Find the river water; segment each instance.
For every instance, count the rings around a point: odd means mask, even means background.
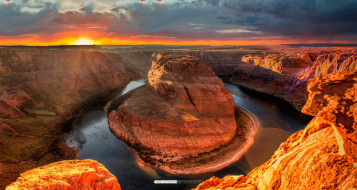
[[[106,113],[100,108],[103,106],[87,106],[78,112],[67,137],[66,142],[69,146],[73,146],[79,148],[79,159],[91,159],[96,160],[105,166],[113,175],[117,176],[119,182],[123,190],[140,189],[190,189],[198,184],[162,185],[154,184],[154,180],[159,179],[171,179],[180,180],[191,179],[204,180],[213,176],[222,177],[228,174],[246,174],[253,168],[263,163],[269,159],[282,142],[284,142],[292,133],[305,127],[310,118],[302,115],[286,102],[277,98],[241,88],[235,85],[229,84],[225,84],[226,88],[229,88],[245,96],[245,98],[234,97],[236,104],[248,110],[258,118],[262,127],[256,136],[254,144],[240,160],[219,171],[205,174],[184,176],[172,175],[160,170],[146,166],[138,165],[133,154],[125,143],[118,139],[110,132]],[[144,80],[130,82],[121,94],[123,94],[144,84]]]

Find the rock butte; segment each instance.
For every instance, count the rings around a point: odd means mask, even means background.
[[[173,173],[186,173],[189,169],[192,172],[200,172],[198,169],[193,170],[194,164],[190,167],[180,162],[196,156],[216,150],[230,143],[235,136],[241,136],[240,146],[244,144],[245,136],[243,127],[238,130],[235,114],[235,105],[233,97],[224,86],[222,80],[216,76],[214,72],[198,58],[186,55],[170,53],[164,54],[155,54],[153,63],[148,75],[148,83],[144,86],[132,92],[122,103],[117,109],[110,112],[109,117],[109,122],[110,128],[117,137],[128,143],[138,155],[140,159],[152,165]],[[250,118],[242,115],[249,121]],[[217,167],[211,169],[219,169],[219,164]],[[191,164],[193,161],[186,161]],[[176,163],[175,168],[172,163]]]
[[[50,190],[56,189],[67,190],[82,189],[105,190],[119,190],[121,189],[116,177],[111,174],[104,166],[95,161],[91,160],[68,160],[64,161],[57,162],[27,171],[21,174],[21,176],[13,183],[6,188],[6,190],[22,190],[33,189]]]
[[[282,144],[269,161],[249,172],[246,177],[242,176],[228,176],[222,179],[214,177],[200,184],[196,189],[297,189],[348,189],[357,187],[356,146],[356,115],[357,71],[345,71],[347,72],[334,73],[319,77],[311,81],[308,86],[310,92],[308,101],[302,112],[316,116],[308,125],[305,129],[295,133],[288,140]]]
[[[92,102],[98,97],[102,97],[118,90],[123,87],[137,75],[126,68],[117,54],[103,53],[92,51],[54,50],[43,48],[0,48],[0,55],[0,170],[1,174],[0,181],[0,189],[4,189],[9,184],[17,178],[21,172],[53,162],[65,159],[76,159],[76,151],[69,149],[65,144],[62,129],[64,122],[68,121],[80,107],[87,103]]]

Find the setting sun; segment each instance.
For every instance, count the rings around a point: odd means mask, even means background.
[[[84,38],[81,38],[77,40],[74,44],[75,45],[95,45],[95,42],[93,40]]]

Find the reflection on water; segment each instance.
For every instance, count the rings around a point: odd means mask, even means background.
[[[274,97],[254,92],[250,90],[243,89],[235,85],[229,84],[225,84],[225,87],[245,95],[244,99],[238,97],[234,95],[235,103],[240,106],[245,108],[257,117],[262,127],[256,135],[254,143],[245,155],[246,162],[249,164],[250,168],[254,168],[262,164],[270,158],[278,148],[282,142],[286,141],[291,134],[305,127],[310,119],[308,116],[302,116],[302,114],[296,110],[286,102]]]
[[[91,147],[96,144],[104,142],[108,142],[110,137],[113,136],[108,127],[108,123],[107,116],[105,112],[99,109],[90,110],[81,110],[75,118],[72,124],[72,129],[68,135],[66,141],[67,145],[72,146],[70,147],[75,147],[80,150],[79,157],[81,154],[85,154],[91,152]],[[141,79],[143,80],[133,81],[128,84],[118,96],[126,93],[131,90],[136,88],[144,84],[145,84],[145,80]],[[86,144],[86,146],[82,145]]]
[[[236,104],[245,108],[258,117],[263,127],[256,135],[254,144],[240,160],[221,170],[216,172],[198,175],[182,176],[175,176],[154,168],[138,164],[133,154],[124,142],[118,139],[110,132],[106,113],[97,107],[85,108],[79,112],[72,124],[72,129],[68,135],[66,141],[67,145],[76,147],[80,150],[79,155],[79,159],[93,159],[98,161],[104,165],[113,174],[117,177],[122,189],[152,189],[190,189],[198,184],[188,185],[155,185],[152,180],[159,179],[198,179],[203,180],[215,176],[222,177],[228,174],[245,174],[255,167],[268,160],[281,143],[286,140],[291,133],[304,127],[308,120],[303,119],[294,109],[285,102],[270,96],[266,96],[241,89],[235,85],[225,84],[227,88],[234,90],[246,96],[246,98],[242,99],[234,96]],[[120,95],[138,87],[144,84],[144,80],[130,82]]]

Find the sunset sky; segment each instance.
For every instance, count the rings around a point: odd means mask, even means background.
[[[0,45],[74,45],[78,44],[115,45],[136,45],[151,44],[174,45],[240,45],[263,44],[310,43],[357,43],[357,0],[206,0],[88,0],[0,0]]]

